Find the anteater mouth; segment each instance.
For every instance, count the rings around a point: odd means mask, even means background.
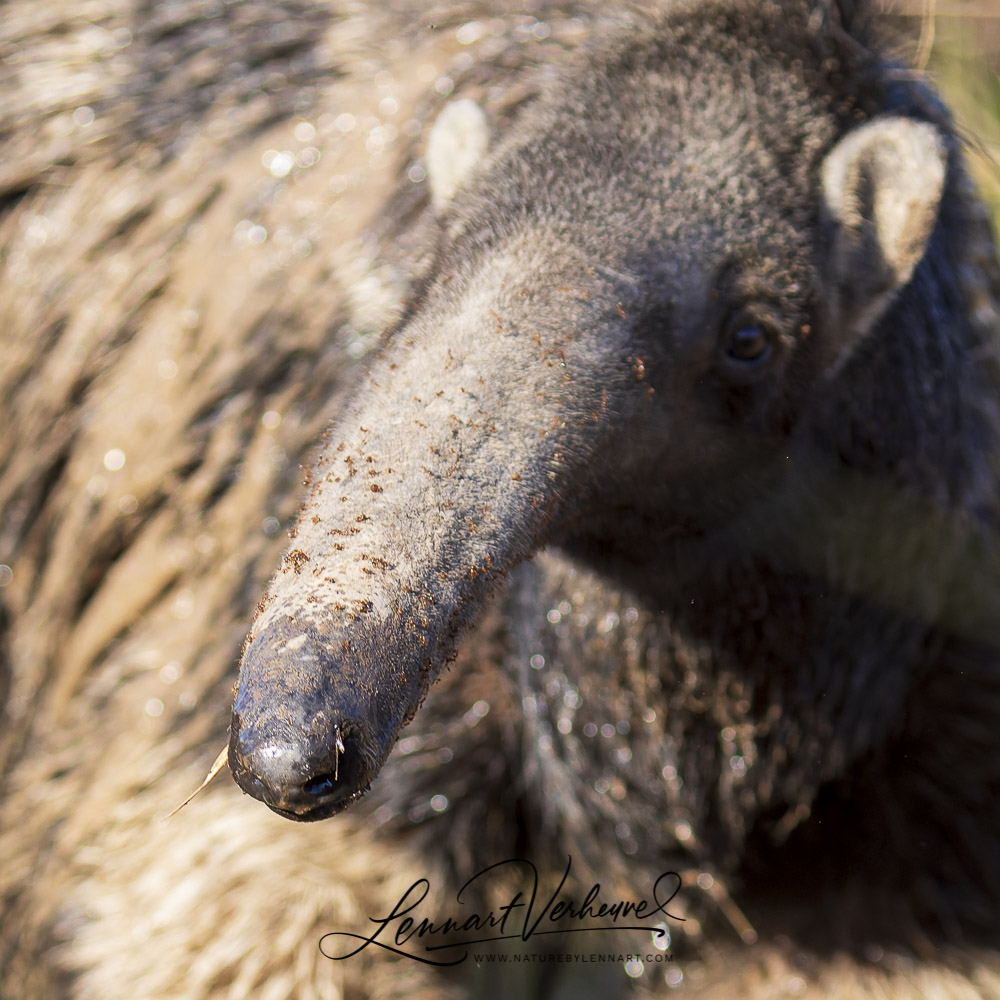
[[[309,806],[300,811],[284,808],[277,805],[265,802],[270,810],[284,818],[298,822],[314,822],[327,819],[345,810],[365,795],[371,789],[369,785],[362,789],[352,794],[339,798],[334,794],[318,797],[314,805]]]

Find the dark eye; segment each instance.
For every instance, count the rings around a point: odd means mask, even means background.
[[[763,361],[769,356],[771,348],[769,339],[764,329],[759,325],[743,320],[732,325],[729,332],[725,349],[728,356],[736,361],[748,364],[757,364]]]

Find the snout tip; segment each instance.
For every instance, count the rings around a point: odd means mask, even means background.
[[[228,756],[231,773],[242,790],[288,819],[321,820],[345,809],[367,792],[392,748],[412,693],[394,689],[381,672],[384,659],[367,656],[334,656],[330,650],[342,650],[335,631],[327,632],[281,615],[258,630],[245,649],[233,706]]]
[[[283,817],[299,821],[312,821],[327,818],[343,810],[365,794],[371,784],[365,764],[367,756],[347,724],[335,726],[329,742],[312,748],[301,742],[294,743],[274,738],[257,739],[241,725],[238,715],[234,714],[228,756],[229,767],[236,782],[245,793],[262,802]]]

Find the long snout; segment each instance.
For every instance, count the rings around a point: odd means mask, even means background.
[[[538,275],[539,268],[521,258],[516,267],[480,274],[472,290],[458,296],[451,288],[429,297],[430,306],[396,335],[396,348],[372,369],[371,383],[331,437],[312,469],[312,490],[295,529],[293,546],[272,583],[245,650],[234,708],[229,762],[241,789],[294,819],[320,819],[345,808],[365,792],[467,627],[477,616],[500,578],[552,537],[577,493],[577,475],[589,465],[588,443],[599,438],[609,383],[588,379],[569,318],[593,306],[585,267],[575,288],[562,279],[544,283],[561,297],[548,311],[539,293],[516,280],[516,274]]]

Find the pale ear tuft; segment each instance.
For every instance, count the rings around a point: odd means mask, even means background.
[[[831,318],[838,328],[841,340],[834,363],[838,368],[858,340],[880,318],[896,292],[908,282],[927,249],[942,197],[947,165],[947,151],[941,134],[930,124],[900,117],[886,117],[866,123],[843,138],[828,155],[822,167],[822,187],[826,210],[834,228],[829,265]]]
[[[442,211],[472,174],[486,152],[489,140],[489,130],[485,115],[479,105],[469,99],[459,99],[447,105],[438,117],[429,137],[426,155],[427,170],[434,209]]]

